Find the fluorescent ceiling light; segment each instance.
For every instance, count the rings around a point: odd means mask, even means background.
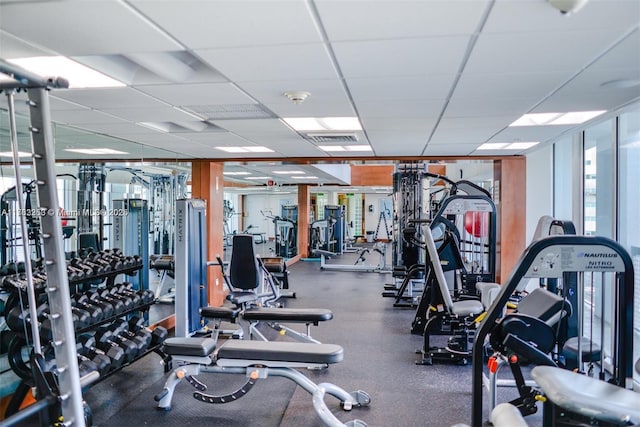
[[[600,110],[596,111],[585,111],[577,112],[555,113],[539,113],[525,114],[509,125],[510,127],[521,126],[533,126],[556,125],[567,125],[580,124],[585,122],[606,112],[606,110]]]
[[[266,176],[256,176],[258,177],[252,176],[254,177],[247,177],[244,179],[251,180],[266,180],[271,179],[270,177]]]
[[[89,88],[112,87],[125,87],[125,84],[70,59],[62,56],[43,56],[37,57],[9,59],[8,62],[15,64],[44,78],[55,76],[63,77],[69,81],[69,88]]]
[[[342,146],[336,145],[338,146],[318,146],[318,148],[324,151],[329,152],[335,152],[346,151],[344,147]]]
[[[515,142],[506,146],[505,149],[510,150],[522,150],[530,148],[540,143],[538,142]]]
[[[283,118],[284,121],[290,126],[297,131],[355,131],[362,130],[362,127],[357,117],[336,117],[312,118],[306,117],[308,118]]]
[[[11,151],[7,151],[3,152],[0,152],[0,157],[7,157],[12,158],[13,156],[13,152]],[[18,155],[18,157],[31,157],[32,155],[31,153],[27,152],[20,152],[19,150]]]
[[[273,171],[273,173],[278,174],[284,175],[289,174],[293,175],[294,174],[305,174],[305,172],[304,171],[296,170],[288,171],[290,170],[285,170],[281,171]]]
[[[215,149],[231,153],[242,153],[255,152],[253,153],[262,152],[272,152],[274,151],[266,147],[260,146],[245,146],[241,147],[227,146],[219,146]]]
[[[290,178],[297,179],[311,179],[316,180],[319,178],[316,176],[293,176]]]
[[[223,175],[235,176],[242,175],[249,175],[252,173],[246,172],[239,172],[241,171],[235,172],[229,171],[227,172],[223,172]]]
[[[346,151],[355,152],[372,151],[372,148],[368,145],[349,145],[345,146],[337,145],[332,145],[328,146],[324,145],[322,146],[318,146],[318,148],[324,151],[329,152],[342,152]]]
[[[483,144],[476,149],[478,150],[486,150],[503,149],[509,144],[507,143],[485,143]]]
[[[97,155],[118,154],[130,154],[125,152],[124,152],[107,148],[96,148],[94,149],[65,149],[64,151],[77,153],[91,155]]]
[[[169,132],[169,128],[167,124],[166,123],[156,122],[140,122],[136,123],[136,124],[153,130],[167,133]]]

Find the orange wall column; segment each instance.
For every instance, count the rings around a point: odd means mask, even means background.
[[[496,202],[497,213],[496,276],[497,282],[502,283],[508,278],[526,246],[526,159],[522,156],[494,161],[494,202]]]
[[[298,213],[297,236],[297,253],[302,258],[309,258],[308,249],[309,245],[310,213],[311,206],[310,187],[309,185],[298,185]]]
[[[224,188],[223,163],[204,161],[192,161],[192,197],[205,200],[207,204],[207,233],[205,237],[207,241],[208,260],[213,260],[218,255],[223,255],[223,194]],[[224,300],[225,291],[220,267],[208,267],[208,303],[212,306],[221,306]]]

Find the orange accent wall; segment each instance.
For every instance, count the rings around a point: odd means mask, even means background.
[[[298,211],[297,234],[297,252],[300,257],[305,258],[309,256],[308,252],[309,242],[310,217],[311,201],[309,185],[298,185]]]
[[[526,157],[516,157],[508,159],[494,160],[494,200],[497,210],[497,230],[498,236],[496,248],[496,279],[499,284],[508,278],[526,246]]]
[[[393,186],[393,179],[394,165],[351,165],[351,185],[356,186]]]
[[[213,260],[215,256],[223,253],[223,194],[224,188],[223,163],[197,160],[192,162],[192,197],[207,200],[207,241],[208,259]],[[212,306],[220,306],[224,302],[225,292],[220,267],[208,267],[208,303]]]

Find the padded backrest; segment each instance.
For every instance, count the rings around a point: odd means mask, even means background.
[[[245,290],[253,290],[258,288],[261,283],[261,271],[258,260],[256,256],[254,245],[254,239],[252,235],[248,234],[237,234],[233,236],[232,247],[232,253],[229,268],[229,277],[231,285],[235,288]]]
[[[97,233],[90,233],[78,233],[78,248],[81,253],[84,250],[89,251],[87,250],[91,250],[94,252],[98,252],[102,250],[102,246]]]
[[[447,311],[450,311],[453,303],[440,261],[439,256],[431,231],[430,227],[425,227],[425,243],[430,264],[436,277],[436,281],[439,287],[439,290],[442,295],[443,301],[446,307]]]
[[[553,325],[563,317],[571,314],[571,303],[560,296],[545,289],[541,288],[536,288],[518,303],[517,312],[523,314],[538,318],[548,324]]]

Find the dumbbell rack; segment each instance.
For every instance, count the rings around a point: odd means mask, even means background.
[[[70,294],[78,297],[83,294],[78,290],[84,285],[88,283],[94,284],[99,283],[106,286],[98,286],[86,293],[107,290],[115,286],[116,278],[122,274],[131,276],[137,274],[143,267],[143,263],[85,277],[77,280],[69,280]],[[22,347],[27,343],[27,338],[24,333],[14,330],[15,340],[9,347],[9,362],[15,373],[23,380],[28,382],[32,381],[30,369],[22,361]],[[146,313],[156,301],[155,295],[151,301],[143,302],[132,307],[119,312],[84,327],[74,329],[75,336],[92,331],[103,325],[111,324],[116,320],[134,313]],[[0,287],[11,293],[15,304],[24,299],[24,294],[26,286],[25,281],[19,272],[13,275],[6,276],[0,280]],[[111,370],[96,380],[92,384],[99,382],[142,358],[151,352],[156,352],[166,362],[168,357],[160,351],[161,343],[146,349],[143,353],[138,355],[134,360],[124,363],[116,369]],[[36,300],[46,290],[41,281],[35,288]],[[5,313],[11,312],[11,303],[5,309]],[[6,280],[7,276],[14,280]],[[43,346],[46,350],[47,345]]]

